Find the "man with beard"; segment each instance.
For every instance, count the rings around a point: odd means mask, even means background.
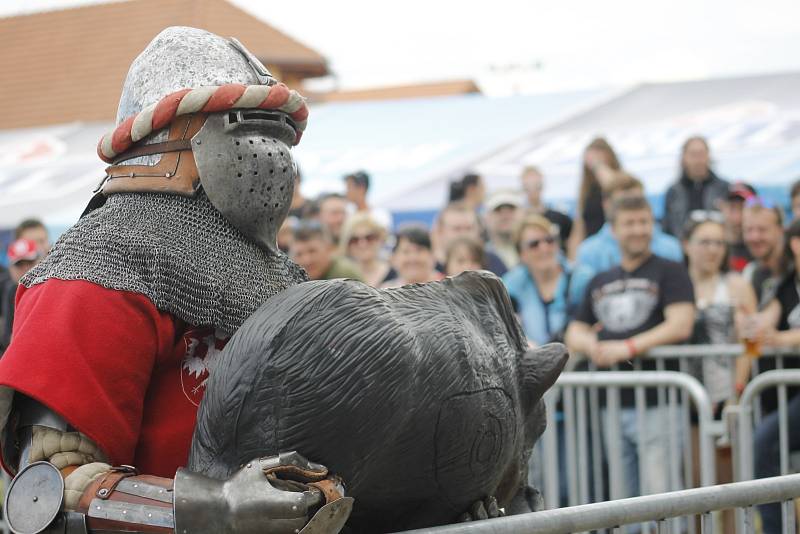
[[[769,199],[757,196],[752,196],[745,201],[742,217],[742,228],[743,240],[753,259],[744,269],[742,273],[745,278],[751,282],[756,293],[760,307],[767,303],[771,298],[777,285],[787,270],[788,264],[784,251],[783,211]]]
[[[185,468],[199,404],[221,348],[249,316],[272,296],[306,279],[305,272],[277,249],[276,234],[290,207],[295,173],[290,147],[299,142],[309,113],[302,97],[279,82],[240,42],[193,28],[173,27],[163,30],[132,63],[122,90],[115,129],[100,140],[97,154],[111,166],[80,220],[61,237],[46,258],[21,278],[13,337],[0,363],[0,421],[3,467],[16,475],[8,490],[5,513],[13,532],[177,532],[296,533],[312,522],[324,532],[337,532],[348,515],[350,503],[326,468],[291,452],[251,460],[228,480],[214,480]]]
[[[572,351],[586,355],[598,368],[607,368],[622,362],[621,370],[629,370],[633,367],[625,363],[656,346],[683,342],[691,336],[694,320],[693,287],[684,265],[654,255],[650,247],[654,222],[651,208],[644,197],[623,197],[614,203],[611,212],[611,224],[622,253],[621,264],[595,276],[589,284],[584,301],[566,332],[566,343]],[[648,390],[645,419],[637,424],[634,391],[624,390],[621,395],[620,429],[622,433],[622,463],[628,496],[667,491],[668,477],[663,476],[663,459],[667,453],[669,425],[664,425],[666,407],[657,405],[656,391]],[[642,362],[642,369],[655,370],[655,362],[646,360]],[[638,444],[641,440],[646,458],[638,458]],[[639,466],[640,461],[646,475],[645,480],[639,481]]]

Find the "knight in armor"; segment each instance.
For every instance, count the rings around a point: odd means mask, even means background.
[[[267,69],[235,39],[225,39],[202,30],[175,26],[162,31],[133,62],[122,90],[115,130],[100,139],[98,155],[111,166],[82,218],[59,239],[49,255],[20,281],[13,338],[0,364],[0,419],[3,467],[14,475],[6,501],[6,513],[13,532],[225,532],[337,532],[347,517],[352,500],[344,496],[341,481],[322,467],[292,452],[252,460],[227,480],[214,480],[185,469],[198,406],[217,355],[244,320],[272,296],[306,279],[305,273],[276,248],[276,234],[290,207],[296,170],[289,149],[300,140],[309,113],[302,97],[274,79]]]

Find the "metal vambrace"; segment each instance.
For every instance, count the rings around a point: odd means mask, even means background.
[[[37,462],[23,469],[12,481],[6,499],[7,518],[12,532],[22,534],[85,534],[103,532],[196,534],[200,533],[337,534],[351,513],[353,498],[344,497],[340,479],[329,476],[326,467],[310,462],[295,452],[252,460],[227,480],[217,480],[180,468],[173,479],[137,474],[134,468],[126,466],[113,469],[90,484],[83,493],[77,512],[63,511],[63,482],[60,471],[48,462]]]

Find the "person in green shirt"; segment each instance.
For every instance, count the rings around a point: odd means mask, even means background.
[[[290,256],[294,261],[305,269],[311,280],[326,280],[340,278],[345,278],[363,281],[363,276],[355,264],[346,258],[337,255],[335,246],[332,238],[328,231],[318,223],[314,221],[299,224],[294,230],[292,242],[290,246]]]

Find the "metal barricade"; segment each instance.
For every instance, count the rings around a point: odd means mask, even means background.
[[[800,385],[800,370],[773,370],[757,376],[746,387],[740,399],[738,407],[734,410],[737,414],[737,451],[738,469],[737,478],[741,480],[748,480],[753,479],[755,475],[753,466],[754,456],[753,430],[756,413],[754,406],[760,393],[769,388],[778,388],[778,407],[780,466],[780,474],[789,474],[789,449],[788,440],[787,387],[791,385]]]
[[[548,427],[541,439],[539,463],[544,467],[541,487],[546,509],[559,507],[560,489],[564,483],[567,489],[567,503],[571,506],[609,499],[628,497],[625,486],[620,422],[622,414],[620,403],[620,390],[633,390],[635,398],[635,432],[642,435],[643,424],[660,425],[666,430],[668,443],[657,444],[668,452],[660,466],[644,466],[647,455],[643,441],[639,440],[637,450],[639,484],[653,484],[652,473],[664,477],[663,491],[678,490],[691,485],[693,463],[698,462],[700,469],[700,481],[703,486],[715,483],[715,464],[713,436],[710,429],[713,419],[711,405],[701,384],[688,374],[672,371],[601,371],[564,372],[546,396]],[[667,416],[663,421],[647,421],[646,390],[663,390],[660,414]],[[695,406],[700,431],[699,458],[693,458],[689,441],[689,417],[690,403]],[[558,423],[555,405],[560,396],[563,400],[563,419]],[[559,454],[566,455],[566,475],[559,473]],[[601,411],[598,400],[602,391],[607,394],[607,407]],[[607,434],[605,451],[600,435]],[[604,463],[607,463],[608,481],[604,475]]]
[[[660,494],[537,512],[481,521],[407,531],[403,534],[563,534],[575,532],[612,530],[619,531],[623,526],[655,521],[658,533],[670,531],[671,523],[697,516],[701,517],[700,525],[702,534],[712,534],[715,530],[714,512],[733,508],[750,510],[755,505],[777,502],[789,502],[800,497],[800,475],[789,475],[754,481],[740,482]],[[754,531],[752,523],[739,525],[741,529],[749,533]],[[793,527],[783,531],[794,533]]]
[[[789,416],[787,386],[800,386],[800,370],[779,369],[766,372],[755,377],[745,389],[737,407],[731,407],[728,411],[734,414],[736,423],[734,431],[735,435],[735,456],[737,460],[735,475],[737,480],[750,480],[756,477],[754,466],[756,454],[772,455],[772,451],[755,451],[755,429],[761,424],[771,424],[769,420],[760,418],[759,394],[776,387],[778,400],[777,404],[778,456],[779,474],[784,475],[790,474]],[[781,520],[786,530],[794,530],[795,518],[795,511],[792,503],[783,503],[781,510]],[[751,510],[739,512],[738,524],[752,524],[754,520]]]

